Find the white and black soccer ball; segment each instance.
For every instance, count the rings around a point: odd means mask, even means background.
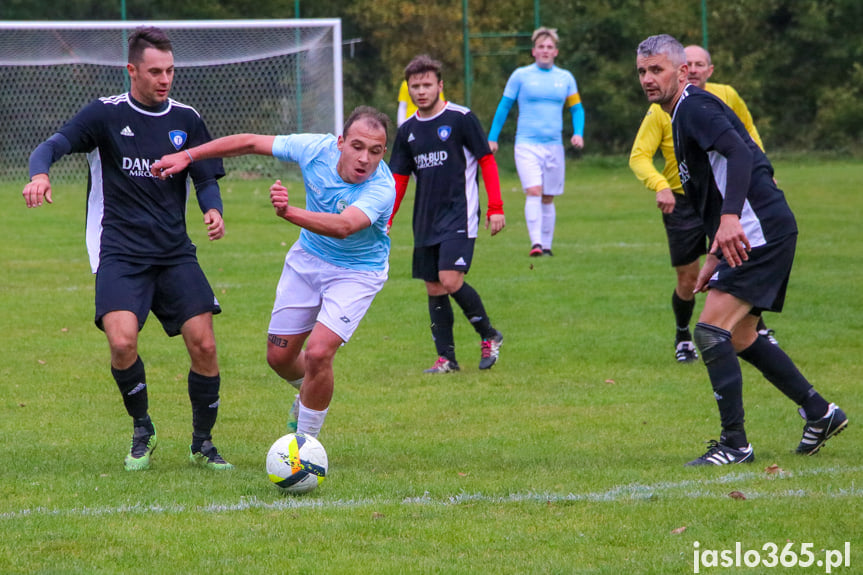
[[[287,492],[298,494],[306,493],[313,490],[324,481],[328,468],[328,457],[323,445],[314,437],[300,433],[292,433],[279,438],[270,448],[267,455],[266,465],[269,478],[275,485]]]

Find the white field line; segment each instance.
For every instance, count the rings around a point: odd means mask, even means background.
[[[256,497],[242,498],[236,503],[211,504],[203,506],[144,504],[134,504],[111,507],[86,507],[66,509],[50,509],[42,507],[0,513],[0,520],[11,520],[39,516],[105,516],[125,514],[175,514],[189,512],[220,513],[258,509],[277,510],[350,508],[390,504],[446,506],[480,502],[503,504],[529,502],[607,502],[644,501],[663,494],[692,499],[726,496],[707,489],[708,486],[729,485],[742,490],[741,484],[746,484],[745,494],[748,499],[778,500],[816,495],[834,498],[863,498],[863,487],[835,488],[817,492],[792,487],[778,492],[758,492],[758,484],[747,484],[751,481],[787,481],[795,477],[806,477],[822,475],[839,476],[863,472],[863,466],[853,467],[830,467],[809,469],[792,473],[782,471],[772,476],[762,471],[743,471],[730,473],[714,479],[690,479],[673,482],[661,482],[653,484],[631,484],[616,486],[602,492],[570,493],[566,494],[543,492],[514,493],[506,496],[495,496],[478,493],[464,493],[442,498],[431,497],[428,493],[415,497],[408,497],[399,501],[374,498],[339,500],[316,499],[275,495],[272,501],[261,500]]]

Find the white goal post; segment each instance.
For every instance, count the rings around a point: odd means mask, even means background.
[[[92,99],[128,92],[127,37],[137,26],[157,26],[165,31],[173,43],[176,72],[170,98],[193,107],[201,114],[214,138],[240,132],[280,134],[303,132],[340,133],[343,125],[342,59],[341,21],[337,19],[287,19],[269,20],[154,21],[0,22],[0,181],[27,181],[29,153]],[[229,175],[274,177],[279,162],[260,157],[229,158],[224,161]],[[52,177],[79,177],[86,172],[86,161],[81,154],[59,161],[52,170]]]

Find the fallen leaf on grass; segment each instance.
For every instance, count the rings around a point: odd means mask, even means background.
[[[616,383],[615,380],[611,379],[606,379],[604,382],[608,384],[614,384]]]
[[[781,468],[776,464],[772,464],[764,469],[764,471],[768,474],[779,474],[784,473],[784,470]]]
[[[37,360],[40,365],[45,365],[48,363],[44,360],[40,360],[42,359],[38,360]]]
[[[732,491],[727,495],[731,498],[737,500],[746,500],[746,497],[742,492],[738,491]]]
[[[385,515],[379,512],[373,512],[372,517],[374,519],[380,519],[385,517]]]
[[[680,534],[684,532],[687,528],[686,526],[683,526],[676,528],[671,531],[672,534]]]

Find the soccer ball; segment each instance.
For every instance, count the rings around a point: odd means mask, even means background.
[[[270,448],[267,455],[266,465],[269,478],[275,485],[287,492],[297,494],[307,493],[313,490],[324,481],[328,468],[328,457],[323,445],[314,437],[300,433],[292,433],[279,438]]]

